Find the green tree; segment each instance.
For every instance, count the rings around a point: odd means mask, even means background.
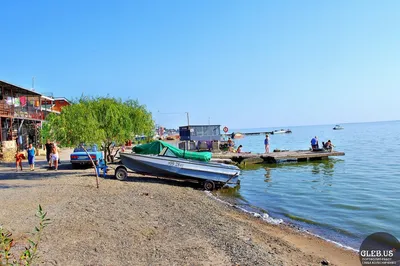
[[[96,144],[104,150],[105,159],[110,158],[111,147],[113,143],[120,144],[132,138],[136,135],[151,135],[154,125],[151,113],[146,108],[144,105],[140,105],[138,101],[130,100],[124,101],[109,97],[83,97],[75,101],[72,105],[65,107],[59,115],[52,115],[48,116],[48,126],[50,129],[48,134],[65,146],[72,147],[84,143],[88,145],[92,144]]]

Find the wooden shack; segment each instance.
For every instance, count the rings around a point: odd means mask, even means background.
[[[25,149],[28,143],[32,143],[36,146],[40,144],[40,137],[39,135],[42,124],[48,114],[53,112],[56,113],[60,113],[54,109],[55,101],[53,98],[42,95],[35,91],[28,89],[0,80],[0,142],[5,141],[15,140],[19,146]]]

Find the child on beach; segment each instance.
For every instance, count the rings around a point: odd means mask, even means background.
[[[54,168],[56,172],[58,169],[59,159],[59,155],[57,146],[54,144],[52,148],[51,159],[54,165]]]
[[[36,151],[32,144],[30,143],[28,147],[28,161],[30,168],[31,171],[34,171],[35,155]]]
[[[18,172],[18,168],[19,166],[21,171],[23,170],[22,167],[22,160],[25,159],[26,159],[24,153],[20,152],[19,152],[18,148],[17,151],[15,155],[16,163],[16,172]]]

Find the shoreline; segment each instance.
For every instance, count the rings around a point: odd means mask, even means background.
[[[66,163],[58,172],[50,171],[40,168],[32,173],[13,173],[10,167],[5,168],[0,163],[0,201],[5,203],[6,208],[0,209],[0,223],[12,231],[18,243],[26,237],[25,232],[32,231],[36,221],[34,215],[37,205],[41,204],[53,222],[45,231],[39,249],[41,258],[45,264],[77,265],[86,264],[107,265],[111,264],[152,265],[189,264],[228,265],[318,265],[324,260],[330,261],[330,265],[358,265],[359,261],[357,254],[320,238],[294,229],[286,225],[273,225],[214,198],[191,184],[136,175],[125,182],[107,178],[100,178],[100,189],[96,189],[92,169],[74,171],[68,168]]]
[[[239,210],[250,215],[260,219],[267,223],[276,225],[280,225],[289,227],[296,231],[308,234],[334,244],[337,246],[350,251],[358,253],[358,249],[352,246],[340,241],[329,238],[329,234],[317,233],[315,229],[319,229],[323,232],[330,232],[329,230],[320,226],[309,224],[302,222],[294,220],[282,214],[278,215],[275,212],[275,215],[270,215],[270,210],[247,204],[236,202],[235,203],[236,199],[222,194],[212,193],[206,191],[209,196],[222,203],[226,204],[231,207]],[[346,236],[341,236],[345,238],[346,240]],[[243,207],[243,205],[246,206],[248,207]]]
[[[354,252],[358,254],[358,250],[357,249],[347,245],[334,240],[330,239],[318,234],[311,231],[295,223],[290,220],[286,221],[280,218],[271,217],[266,209],[266,213],[249,210],[254,208],[247,209],[236,204],[226,201],[217,195],[215,195],[208,191],[204,191],[207,195],[215,200],[227,205],[242,212],[246,214],[260,219],[266,223],[274,225],[284,226],[285,227],[290,228],[296,232],[307,234],[320,239],[331,243],[340,248]]]

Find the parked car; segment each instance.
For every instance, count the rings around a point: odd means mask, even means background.
[[[84,165],[91,165],[91,161],[89,157],[86,153],[82,146],[78,146],[80,147],[75,148],[73,152],[70,156],[70,161],[72,165],[73,168],[76,168],[77,166]],[[98,151],[97,145],[92,145],[94,146],[84,146],[90,156],[95,163],[96,165],[100,162],[99,161],[104,159],[103,153],[102,151]]]

